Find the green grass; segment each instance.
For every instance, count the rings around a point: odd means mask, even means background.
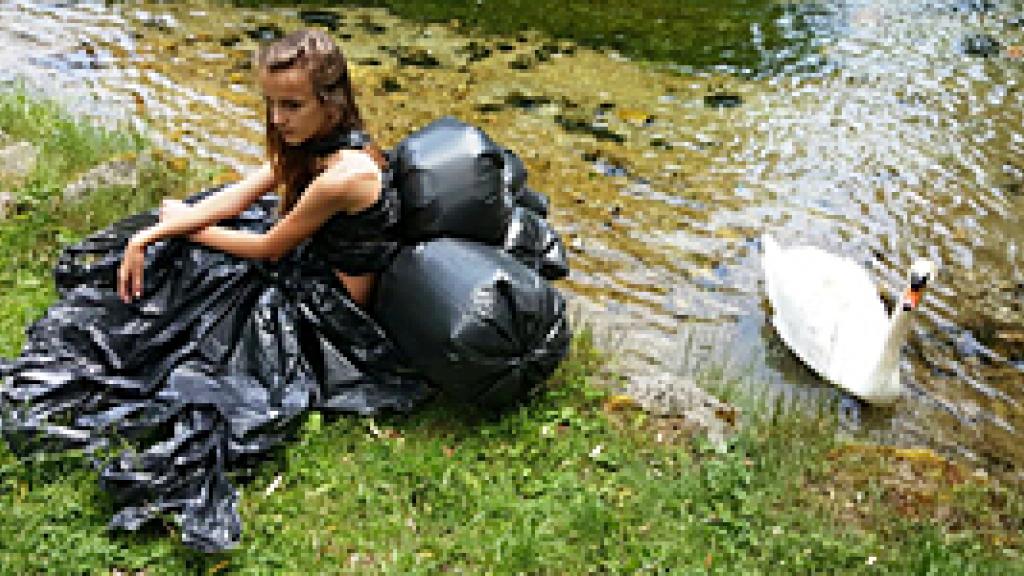
[[[754,573],[1022,574],[1024,506],[1020,493],[991,480],[979,481],[959,467],[926,454],[836,442],[830,413],[746,410],[741,432],[721,450],[699,438],[673,432],[678,422],[632,410],[611,410],[602,383],[608,376],[603,357],[582,328],[568,358],[540,395],[522,407],[499,416],[482,416],[439,401],[415,413],[371,418],[310,413],[294,440],[277,449],[241,487],[244,534],[238,550],[206,556],[184,548],[169,518],[134,534],[108,534],[104,527],[114,508],[80,453],[46,455],[24,463],[0,445],[0,574],[110,574],[114,570],[152,574],[254,574],[377,573],[409,574]],[[0,297],[4,356],[15,353],[23,324],[52,301],[48,268],[58,245],[126,213],[151,206],[163,194],[179,195],[194,183],[169,170],[147,179],[145,190],[108,190],[74,209],[46,203],[83,166],[145,146],[139,139],[112,135],[72,122],[51,105],[33,103],[20,95],[0,94],[0,128],[21,138],[78,143],[89,150],[69,150],[65,163],[45,161],[26,185],[40,202],[31,216],[0,223],[4,289]],[[63,152],[43,149],[51,160]],[[20,114],[35,118],[20,125]]]

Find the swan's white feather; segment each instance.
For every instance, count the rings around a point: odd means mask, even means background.
[[[773,309],[772,323],[782,339],[799,358],[822,377],[866,400],[886,402],[893,399],[893,374],[876,374],[891,322],[866,270],[851,259],[831,254],[815,247],[801,246],[783,249],[769,235],[763,237],[763,266],[768,297]],[[898,391],[898,374],[894,380]]]

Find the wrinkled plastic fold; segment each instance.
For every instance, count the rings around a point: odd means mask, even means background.
[[[17,454],[77,447],[91,452],[109,446],[114,439],[131,440],[138,448],[101,463],[100,483],[114,495],[120,506],[109,526],[133,531],[160,512],[178,513],[184,543],[208,552],[233,546],[241,535],[236,491],[226,473],[287,439],[296,419],[312,408],[371,414],[385,409],[408,411],[431,395],[426,381],[413,370],[379,324],[353,302],[333,272],[301,249],[274,264],[237,258],[182,239],[158,242],[147,249],[143,297],[125,305],[116,294],[116,271],[130,235],[156,221],[156,211],[130,216],[62,251],[54,273],[60,298],[27,331],[21,356],[0,363],[0,431]],[[260,232],[272,225],[275,198],[267,196],[224,226]]]
[[[569,273],[564,245],[546,219],[548,198],[528,187],[524,162],[476,128],[446,117],[411,135],[388,154],[392,161],[379,202],[361,213],[335,215],[297,249],[274,263],[243,259],[176,237],[146,247],[143,295],[126,305],[117,295],[116,278],[126,244],[134,233],[157,222],[157,210],[131,215],[62,250],[53,272],[59,299],[28,328],[20,357],[0,360],[0,433],[17,455],[76,447],[94,454],[115,454],[95,458],[102,484],[118,503],[110,527],[134,531],[159,514],[172,513],[180,522],[183,542],[201,551],[218,551],[235,546],[241,535],[236,478],[294,434],[298,421],[310,408],[368,415],[384,410],[410,411],[442,387],[458,398],[492,409],[519,403],[545,381],[566,354],[571,336],[562,295],[549,282]],[[275,223],[277,197],[266,196],[220,226],[263,233]],[[371,313],[355,304],[334,270],[352,273],[381,273]],[[217,191],[210,188],[185,200],[191,204]]]

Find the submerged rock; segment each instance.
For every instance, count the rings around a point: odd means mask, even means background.
[[[644,110],[629,108],[616,109],[615,115],[622,121],[638,127],[647,127],[651,125],[655,122],[655,116]]]
[[[9,183],[19,183],[26,179],[34,170],[38,159],[39,151],[32,143],[21,141],[0,148],[0,180]]]
[[[509,68],[520,70],[527,70],[535,66],[536,62],[535,58],[528,54],[517,54],[508,64]]]
[[[337,30],[340,25],[341,15],[335,12],[324,10],[300,10],[298,14],[299,19],[308,25],[317,25],[322,26],[333,32]]]
[[[222,47],[229,48],[233,47],[241,42],[242,39],[240,35],[233,34],[228,36],[221,38],[218,42]]]
[[[706,95],[704,98],[704,103],[707,108],[733,108],[742,105],[743,101],[740,95],[722,92]]]
[[[368,19],[363,19],[358,23],[359,28],[370,34],[382,34],[387,31],[387,27],[383,25]]]
[[[960,51],[966,55],[972,56],[985,57],[993,56],[999,54],[1002,48],[998,40],[987,34],[975,34],[964,37],[959,44]]]
[[[381,89],[389,93],[401,91],[403,87],[397,78],[393,76],[387,76],[382,79],[381,84]]]
[[[552,102],[551,98],[541,94],[532,94],[518,90],[514,90],[505,97],[505,102],[511,106],[523,109],[532,109]]]
[[[406,46],[402,45],[393,51],[398,61],[399,65],[408,66],[414,66],[426,68],[436,68],[440,66],[440,62],[430,49],[416,46]]]
[[[474,107],[476,111],[484,113],[498,112],[505,109],[508,105],[505,100],[491,95],[488,95],[478,98]]]
[[[268,42],[278,40],[284,36],[283,30],[278,26],[271,24],[264,24],[248,30],[244,33],[251,39],[260,42]]]
[[[475,40],[474,39],[456,52],[467,55],[467,62],[475,62],[483,60],[491,56],[493,52],[490,47]]]
[[[626,142],[626,136],[612,130],[605,124],[593,121],[590,116],[584,116],[580,114],[568,113],[570,114],[559,114],[555,116],[555,122],[568,132],[576,132],[589,134],[600,140],[612,141],[620,144]]]
[[[991,0],[957,0],[952,7],[952,12],[990,12],[996,8],[996,3]]]

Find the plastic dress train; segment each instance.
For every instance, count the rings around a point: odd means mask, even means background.
[[[228,548],[239,540],[241,531],[236,492],[226,472],[242,468],[288,436],[299,416],[312,408],[364,413],[388,409],[407,411],[432,393],[422,378],[411,369],[377,323],[352,301],[331,268],[345,262],[328,262],[325,253],[346,254],[352,270],[372,271],[384,267],[399,245],[387,235],[398,214],[395,189],[387,186],[379,203],[354,216],[338,215],[305,244],[275,263],[243,259],[182,239],[168,239],[147,247],[143,297],[125,305],[116,294],[116,273],[129,237],[158,219],[156,210],[130,216],[62,251],[54,273],[59,297],[42,318],[27,327],[25,344],[19,358],[0,360],[0,430],[15,454],[80,446],[88,451],[118,446],[120,437],[139,447],[98,463],[101,484],[115,497],[119,508],[109,526],[133,530],[160,512],[177,513],[184,543],[206,552]],[[222,226],[263,232],[273,224],[276,198],[268,195]]]

